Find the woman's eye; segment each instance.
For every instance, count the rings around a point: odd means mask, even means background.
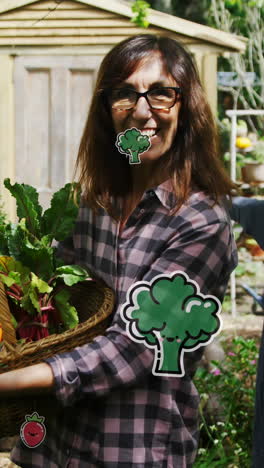
[[[151,97],[156,98],[161,98],[159,99],[166,98],[171,98],[173,95],[173,90],[171,89],[160,88],[158,89],[153,89],[150,94],[151,94]]]
[[[113,101],[128,99],[129,99],[134,96],[132,95],[134,94],[132,90],[126,89],[118,89],[113,91],[112,96]]]

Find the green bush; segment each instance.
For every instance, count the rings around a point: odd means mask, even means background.
[[[6,213],[5,213],[3,204],[1,202],[1,196],[0,199],[0,225],[5,223],[6,221]]]
[[[197,459],[194,468],[249,468],[251,464],[252,429],[253,425],[255,391],[256,361],[258,354],[258,345],[254,339],[246,339],[238,336],[224,345],[226,356],[224,362],[211,361],[211,369],[199,368],[196,374],[194,382],[200,394],[200,441]]]

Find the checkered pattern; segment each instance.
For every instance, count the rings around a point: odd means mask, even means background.
[[[128,288],[138,280],[150,281],[157,275],[181,270],[198,283],[202,294],[212,294],[222,300],[229,277],[237,262],[236,251],[229,220],[224,208],[216,204],[202,192],[194,192],[176,215],[172,215],[170,211],[176,202],[167,182],[152,190],[146,192],[121,233],[118,225],[102,209],[95,215],[85,206],[81,207],[73,238],[60,246],[61,253],[67,262],[83,265],[101,277],[116,292],[116,305],[112,322],[104,336],[97,337],[92,343],[77,348],[70,353],[58,355],[48,360],[53,370],[56,382],[55,394],[61,405],[61,415],[52,421],[47,421],[47,434],[45,442],[35,449],[28,449],[20,442],[12,453],[12,458],[20,467],[41,468],[69,467],[74,468],[129,468],[187,468],[192,466],[197,448],[198,394],[191,380],[203,348],[191,353],[185,353],[185,377],[160,377],[152,375],[153,353],[145,345],[131,341],[127,335],[119,312],[125,300]]]

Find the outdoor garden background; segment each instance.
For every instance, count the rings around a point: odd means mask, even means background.
[[[201,394],[200,416],[201,433],[200,446],[195,468],[250,468],[251,438],[254,410],[254,393],[259,341],[261,335],[263,318],[261,315],[262,309],[245,290],[241,284],[249,285],[260,294],[264,291],[264,253],[254,240],[245,235],[239,225],[235,224],[234,229],[238,247],[239,261],[235,276],[236,300],[236,313],[232,312],[231,286],[229,286],[223,306],[224,327],[219,337],[206,353],[203,362],[196,375],[195,382]],[[230,146],[231,122],[226,114],[226,110],[264,110],[264,0],[175,0],[150,0],[148,4],[141,0],[129,2],[134,12],[134,19],[141,28],[147,27],[148,7],[169,13],[182,18],[243,36],[248,38],[247,48],[244,54],[229,54],[218,59],[218,109],[217,118],[220,140],[220,155],[226,167],[230,173]],[[240,188],[240,195],[264,198],[264,149],[264,115],[250,115],[238,118],[236,136],[236,159],[235,176]],[[3,453],[0,459],[0,468],[14,466],[8,458],[9,440],[0,440],[0,449]],[[0,225],[6,218],[6,211],[2,201],[0,208]],[[248,164],[250,169],[258,163],[253,180],[245,168]]]

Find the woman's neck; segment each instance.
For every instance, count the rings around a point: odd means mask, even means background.
[[[130,215],[134,210],[139,203],[145,191],[149,189],[157,186],[164,182],[169,178],[168,174],[162,171],[153,170],[153,167],[144,165],[132,168],[132,172],[133,190],[128,196],[123,199],[121,223],[120,229],[122,230],[126,222]]]
[[[132,168],[132,175],[133,193],[136,197],[143,194],[146,190],[155,187],[166,181],[169,177],[168,171],[165,171],[160,168],[154,166],[148,165],[139,165]]]

